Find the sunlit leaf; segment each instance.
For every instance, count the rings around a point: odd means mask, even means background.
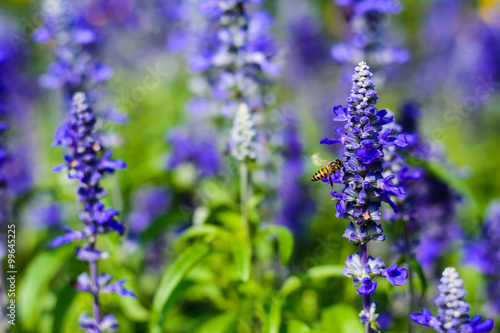
[[[235,239],[236,241],[232,243],[234,257],[238,275],[242,281],[248,281],[250,274],[251,267],[252,261],[252,248],[249,240],[242,236],[241,239]]]
[[[278,249],[282,264],[287,265],[291,259],[294,249],[294,240],[292,232],[288,228],[281,226],[273,225],[266,228],[260,231],[256,238],[256,242],[258,242],[264,237],[270,234],[275,235],[278,241]]]
[[[281,324],[282,310],[283,302],[283,298],[273,298],[272,300],[268,321],[268,328],[267,332],[270,333],[279,333],[280,331]]]
[[[237,312],[233,311],[229,311],[216,316],[209,320],[198,329],[197,328],[196,333],[224,333],[230,331],[230,328],[234,327],[234,323],[237,318]]]
[[[194,244],[194,245],[185,249],[168,268],[161,280],[153,300],[152,312],[149,325],[152,333],[161,332],[165,314],[168,309],[167,305],[170,297],[177,286],[195,265],[210,253],[210,247],[205,244]]]
[[[294,319],[292,319],[288,321],[287,328],[287,333],[299,333],[308,332],[310,331],[310,327],[305,323],[301,321]]]
[[[340,265],[320,265],[322,266],[311,267],[313,268],[309,269],[307,273],[310,278],[314,280],[327,279],[325,278],[339,277],[343,276],[342,273],[344,269],[344,266]]]
[[[72,247],[66,246],[57,249],[53,251],[40,253],[33,259],[27,267],[18,288],[19,320],[22,325],[29,329],[33,329],[38,317],[37,310],[37,306],[38,302],[41,298],[42,293],[50,286],[50,283],[60,271],[65,262],[73,253]]]
[[[338,304],[323,310],[321,316],[321,321],[323,328],[330,332],[341,333],[364,333],[364,326],[360,323],[359,315],[359,311],[353,308],[347,304]]]

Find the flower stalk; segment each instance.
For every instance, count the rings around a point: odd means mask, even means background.
[[[368,264],[367,243],[360,245],[360,247],[361,263],[362,267],[364,267]],[[364,311],[369,312],[370,310],[371,303],[370,294],[367,294],[362,296],[363,307]],[[367,321],[365,324],[365,329],[366,333],[370,333],[372,332],[369,321],[368,323]]]
[[[405,285],[408,274],[407,269],[392,265],[386,268],[380,257],[374,258],[368,255],[367,244],[371,241],[380,242],[385,240],[382,227],[375,222],[381,219],[381,202],[387,202],[397,211],[396,205],[391,200],[392,195],[404,198],[405,190],[391,182],[396,177],[392,174],[382,175],[384,168],[382,161],[384,147],[391,146],[405,147],[407,143],[404,136],[392,136],[393,130],[384,126],[393,121],[386,110],[379,110],[375,107],[378,97],[369,67],[363,62],[359,62],[352,79],[353,84],[346,108],[340,106],[334,107],[335,121],[346,121],[343,129],[338,127],[334,130],[340,135],[338,139],[321,139],[320,144],[332,144],[341,143],[344,147],[342,158],[344,162],[342,172],[336,171],[331,180],[334,183],[344,184],[344,190],[340,193],[332,190],[331,194],[336,202],[337,217],[342,217],[351,221],[347,227],[343,236],[359,247],[359,251],[349,256],[345,263],[344,275],[353,279],[353,285],[357,287],[357,293],[363,296],[363,308],[360,314],[361,321],[366,327],[366,332],[378,331],[380,326],[377,322],[376,303],[372,302],[370,295],[376,290],[377,282],[373,280],[377,276],[385,277],[392,285],[399,286]]]
[[[51,242],[54,247],[76,241],[87,241],[84,245],[77,248],[76,255],[78,259],[89,262],[89,273],[82,273],[78,278],[76,289],[91,294],[93,298],[92,307],[93,318],[85,313],[79,318],[80,328],[96,333],[117,331],[118,327],[117,319],[111,315],[102,316],[100,304],[100,294],[105,293],[117,293],[122,296],[135,296],[133,292],[123,288],[124,280],[111,283],[111,275],[98,273],[98,261],[109,257],[108,253],[102,252],[95,246],[99,235],[110,232],[117,232],[121,234],[125,231],[125,227],[115,219],[119,211],[112,209],[106,209],[100,198],[106,195],[105,189],[100,185],[100,181],[106,173],[112,173],[117,169],[124,169],[127,165],[121,160],[110,160],[112,151],[104,149],[99,137],[95,133],[96,118],[91,107],[87,104],[86,95],[78,91],[73,97],[70,120],[58,129],[53,146],[61,145],[67,148],[69,153],[65,156],[66,163],[55,168],[54,171],[67,170],[69,179],[75,179],[79,180],[78,199],[83,205],[83,211],[80,215],[84,229],[75,231],[65,227],[67,233],[58,237]]]

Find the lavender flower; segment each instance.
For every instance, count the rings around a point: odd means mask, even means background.
[[[470,318],[468,314],[470,308],[468,303],[464,299],[466,291],[463,287],[465,282],[459,278],[459,274],[454,267],[448,267],[443,272],[440,285],[438,286],[439,292],[439,296],[435,299],[435,303],[438,307],[438,315],[434,316],[429,310],[423,308],[421,313],[416,313],[410,314],[410,318],[419,325],[427,326],[433,328],[436,332],[459,333],[479,333],[492,331],[494,323],[491,319],[484,320],[478,315]]]
[[[5,13],[1,13],[0,18],[1,23],[0,30],[0,146],[0,187],[8,186],[9,190],[3,194],[1,200],[4,206],[9,204],[12,195],[19,196],[24,194],[32,187],[36,152],[35,143],[37,139],[34,134],[35,118],[32,113],[34,108],[30,101],[36,100],[36,85],[32,84],[33,79],[25,70],[28,60],[26,46],[23,39],[20,27]],[[0,209],[5,210],[6,206]]]
[[[281,27],[285,34],[286,49],[287,57],[285,75],[289,84],[293,86],[297,89],[307,89],[310,84],[314,84],[314,80],[324,72],[331,60],[329,54],[329,45],[327,39],[322,30],[323,28],[321,20],[315,13],[312,5],[308,2],[297,0],[282,0],[278,11],[283,12],[284,20],[283,27]],[[304,80],[312,81],[305,85]],[[315,89],[310,89],[312,94]]]
[[[162,215],[167,211],[171,198],[171,194],[166,188],[158,186],[148,186],[150,185],[139,188],[134,194],[133,199],[133,208],[129,216],[130,232],[134,234],[138,234],[145,230],[154,220]]]
[[[500,200],[495,200],[490,203],[488,208],[486,217],[484,221],[481,236],[473,242],[466,245],[464,250],[465,262],[479,269],[487,278],[487,299],[488,297],[487,309],[497,314],[500,313],[500,282],[497,280],[500,275],[500,264],[497,259],[500,253]]]
[[[381,226],[376,223],[380,219],[381,213],[380,209],[382,201],[387,202],[397,211],[397,207],[391,200],[391,196],[403,197],[405,193],[404,189],[393,184],[394,175],[383,176],[384,168],[383,161],[384,147],[391,146],[403,147],[407,145],[405,138],[400,136],[396,137],[392,136],[393,130],[384,127],[393,121],[392,117],[387,117],[387,110],[377,110],[375,106],[378,96],[374,89],[374,84],[369,68],[363,61],[355,69],[355,73],[352,77],[353,83],[350,96],[347,100],[347,109],[340,106],[334,107],[335,121],[347,121],[343,131],[340,127],[335,129],[340,138],[336,139],[322,139],[320,144],[330,144],[341,143],[344,147],[342,158],[344,162],[343,174],[336,172],[334,182],[344,184],[342,194],[332,190],[331,194],[337,201],[336,205],[337,217],[343,217],[352,221],[346,229],[344,236],[360,247],[360,251],[348,257],[343,275],[353,278],[353,285],[358,287],[357,292],[363,296],[363,310],[361,317],[368,333],[377,326],[370,295],[376,290],[377,283],[372,279],[377,276],[383,276],[392,284],[398,286],[406,284],[405,280],[408,276],[407,270],[393,265],[385,270],[385,265],[379,257],[375,259],[367,255],[367,244],[370,240],[381,241],[385,239]]]
[[[435,262],[439,255],[446,252],[451,246],[454,240],[460,238],[462,233],[460,228],[455,224],[455,206],[460,198],[448,185],[431,174],[424,168],[417,165],[413,166],[409,165],[407,160],[435,160],[440,158],[420,137],[418,130],[418,118],[420,114],[419,107],[412,103],[406,103],[401,110],[401,126],[395,126],[394,130],[407,140],[408,145],[403,153],[400,148],[393,146],[387,147],[384,153],[384,167],[396,175],[395,181],[399,186],[403,186],[408,194],[403,198],[399,198],[397,202],[399,209],[397,213],[387,211],[386,218],[392,221],[405,221],[406,232],[395,245],[396,251],[417,258],[418,262],[425,268],[430,268]]]
[[[355,0],[335,0],[336,4],[341,7],[343,11],[350,28],[350,34],[348,38],[345,42],[334,45],[331,49],[331,56],[337,62],[343,64],[355,64],[364,59],[371,63],[376,68],[385,67],[392,64],[397,64],[406,62],[409,58],[408,51],[398,46],[390,45],[386,42],[389,39],[385,30],[385,25],[387,21],[386,15],[398,14],[401,10],[401,4],[395,0],[363,0],[359,1]]]
[[[116,319],[112,316],[108,315],[101,318],[100,301],[100,293],[115,292],[121,295],[133,296],[132,292],[122,289],[123,282],[110,283],[110,276],[105,274],[98,275],[97,261],[108,257],[108,253],[103,253],[96,248],[96,239],[99,234],[110,232],[124,233],[125,227],[114,218],[120,213],[114,209],[106,209],[105,205],[101,202],[101,198],[106,195],[105,189],[100,185],[100,181],[106,173],[112,173],[117,169],[123,169],[127,166],[123,161],[110,159],[112,151],[104,149],[95,132],[96,119],[91,108],[86,102],[86,94],[78,92],[74,94],[70,120],[57,130],[53,146],[61,145],[67,148],[69,152],[65,157],[66,163],[55,168],[54,171],[68,170],[68,177],[79,180],[78,199],[83,205],[83,211],[80,216],[85,228],[76,231],[66,228],[67,233],[53,240],[52,246],[57,246],[74,241],[85,240],[87,243],[77,249],[77,258],[89,262],[90,270],[90,275],[83,273],[78,279],[77,289],[91,293],[94,299],[93,306],[93,318],[85,314],[80,319],[80,326],[93,332],[117,331]]]
[[[308,218],[314,209],[314,205],[307,187],[301,182],[304,172],[304,148],[302,143],[302,139],[299,134],[298,124],[298,120],[295,113],[290,112],[290,117],[287,117],[285,126],[279,136],[279,144],[283,158],[279,168],[282,172],[278,191],[281,204],[276,217],[277,224],[284,225],[294,232],[297,237],[303,234],[303,224]]]
[[[98,36],[95,30],[80,14],[84,9],[74,2],[61,1],[47,0],[43,2],[43,10],[46,16],[44,25],[36,30],[33,35],[35,41],[43,44],[53,42],[56,61],[50,65],[47,73],[39,80],[42,86],[53,89],[62,88],[69,98],[78,90],[87,90],[93,84],[106,81],[112,76],[113,72],[110,67],[93,59],[91,46],[97,41]]]
[[[262,10],[256,11],[252,16],[248,14],[246,6],[248,2],[260,3],[260,0],[245,1],[237,0],[201,0],[198,8],[212,24],[212,28],[204,32],[199,42],[199,46],[192,63],[192,68],[196,71],[204,71],[205,75],[213,84],[215,97],[227,103],[238,101],[244,101],[253,109],[263,109],[266,104],[266,90],[269,80],[268,74],[274,75],[279,73],[278,67],[272,62],[272,58],[276,53],[276,48],[269,31],[273,23],[271,15]]]
[[[489,25],[484,22],[484,18],[479,16],[475,10],[470,10],[468,3],[452,0],[440,0],[432,3],[427,10],[420,34],[421,48],[424,52],[424,56],[418,68],[412,76],[412,82],[418,82],[418,84],[408,82],[425,97],[432,95],[441,90],[445,94],[453,94],[457,99],[475,89],[479,84],[478,78],[487,78],[494,81],[500,76],[500,68],[496,56],[500,45],[498,41],[498,33],[493,24]],[[482,103],[489,98],[477,100]],[[451,82],[455,86],[450,89]]]
[[[175,128],[171,130],[167,133],[167,140],[170,144],[172,149],[167,159],[167,169],[172,169],[186,163],[191,163],[195,165],[198,171],[200,171],[200,176],[204,177],[216,174],[221,169],[221,163],[218,150],[217,143],[213,134],[208,128],[203,129],[203,135],[199,129],[201,125],[193,126],[189,123],[187,126]]]

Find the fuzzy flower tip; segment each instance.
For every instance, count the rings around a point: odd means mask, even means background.
[[[375,106],[378,96],[374,88],[373,76],[365,62],[361,62],[355,69],[355,73],[352,77],[353,83],[350,96],[347,100],[347,107],[338,106],[334,108],[335,120],[347,122],[343,129],[338,127],[334,130],[340,135],[338,139],[322,139],[321,144],[330,144],[341,143],[344,147],[343,155],[344,165],[344,173],[343,178],[344,188],[342,193],[332,192],[333,196],[337,199],[337,216],[353,220],[360,224],[366,224],[369,220],[380,220],[380,203],[384,201],[390,204],[395,210],[397,209],[390,197],[394,195],[400,197],[406,196],[403,188],[393,184],[394,175],[382,175],[384,170],[383,165],[384,147],[391,146],[405,147],[407,142],[391,135],[392,129],[384,128],[393,121],[392,117],[387,117],[387,110],[378,110]]]
[[[438,332],[457,333],[474,333],[491,332],[495,323],[490,319],[482,321],[482,317],[478,315],[471,318],[468,314],[470,308],[468,303],[465,300],[466,291],[463,287],[465,282],[459,278],[459,275],[454,267],[448,267],[443,272],[440,285],[438,287],[440,293],[434,302],[438,307],[438,313],[435,317],[428,309],[422,309],[422,313],[416,313],[410,314],[410,318],[417,324],[430,327]]]
[[[253,117],[247,104],[241,103],[238,108],[235,117],[233,127],[231,131],[230,142],[231,153],[235,160],[239,162],[250,160],[254,160],[257,156],[257,145],[256,138],[257,134]]]

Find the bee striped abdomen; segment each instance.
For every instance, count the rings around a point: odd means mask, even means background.
[[[329,172],[329,168],[328,167],[324,167],[314,174],[311,180],[312,181],[317,181],[322,179],[328,176]]]

